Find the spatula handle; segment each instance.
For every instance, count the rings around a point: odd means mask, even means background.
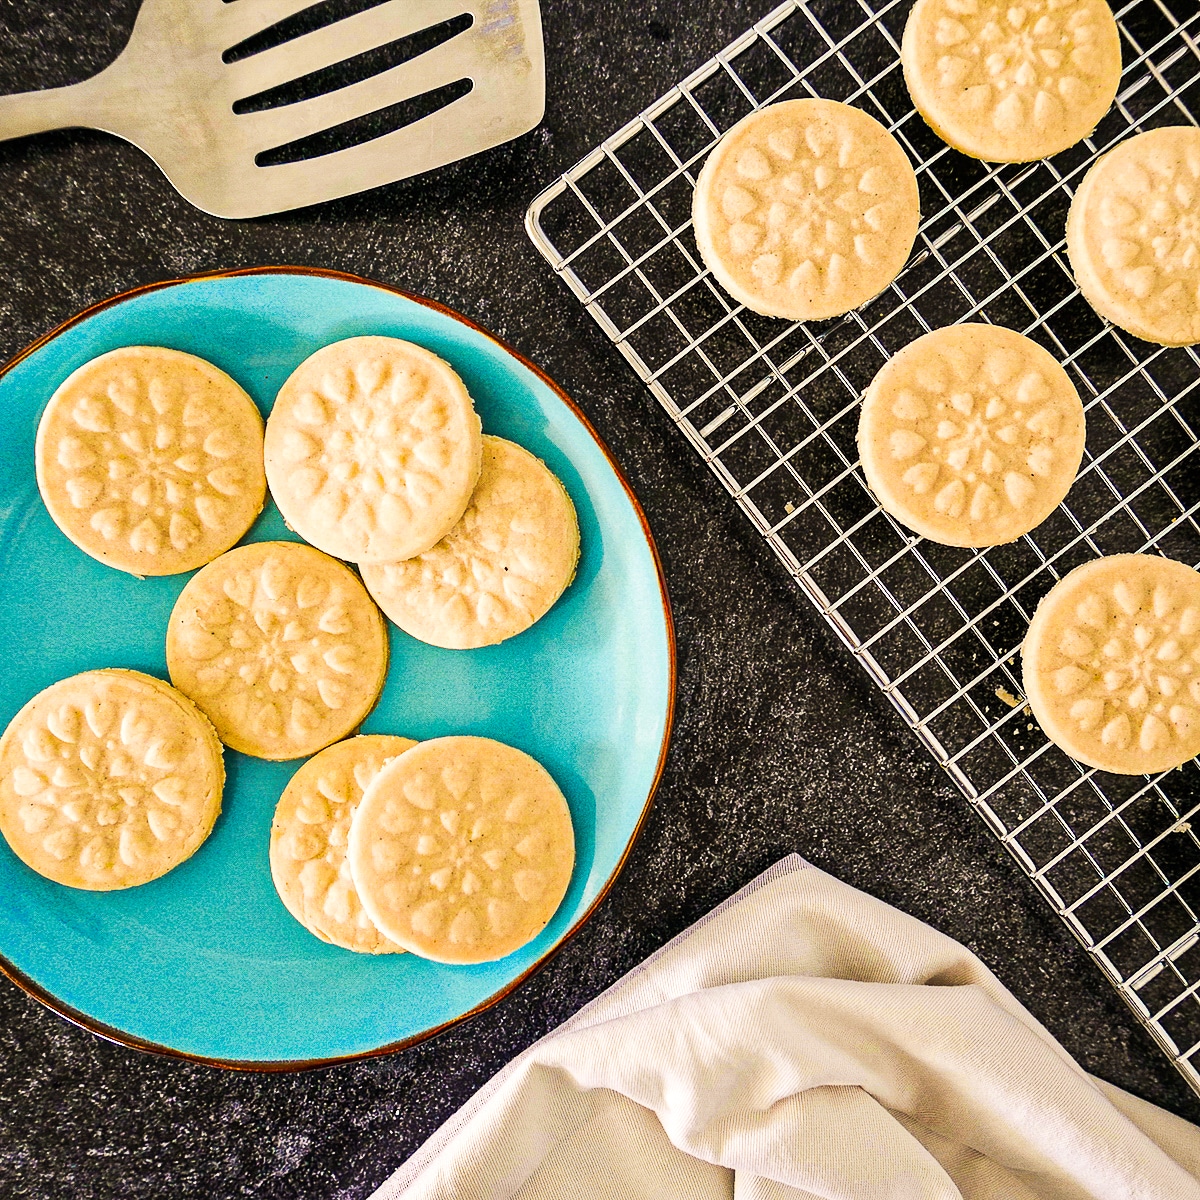
[[[23,93],[0,95],[0,141],[60,128],[89,125],[89,99],[94,98],[91,79],[79,84]]]

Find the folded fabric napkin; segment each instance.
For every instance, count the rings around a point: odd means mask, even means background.
[[[499,1073],[375,1193],[375,1198],[634,1200],[779,1200],[818,1197],[828,1200],[1200,1200],[1200,1129],[1087,1074],[969,951],[948,937],[791,856],[678,937]]]

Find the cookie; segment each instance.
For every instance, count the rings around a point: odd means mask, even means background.
[[[368,916],[389,939],[423,957],[447,963],[479,963],[503,958],[536,937],[555,913],[567,889],[574,862],[574,833],[566,800],[550,775],[536,760],[514,748],[486,738],[455,736],[426,741],[384,767],[369,785],[351,823],[348,854],[353,879]]]
[[[131,670],[107,669],[86,672],[54,683],[29,701],[11,721],[0,740],[0,830],[16,855],[36,872],[60,884],[92,891],[116,890],[144,884],[163,875],[190,857],[207,838],[220,812],[224,777],[221,745],[210,723],[192,702],[161,680]]]
[[[1032,712],[1050,740],[1079,762],[1118,774],[1154,773],[1172,769],[1200,753],[1200,574],[1183,563],[1148,554],[1120,554],[1087,563],[1071,571],[1044,597],[1033,616],[1022,648],[1024,689]]]
[[[265,443],[266,472],[273,496],[290,527],[325,553],[355,562],[398,561],[426,551],[447,534],[464,512],[481,470],[481,428],[467,389],[449,365],[425,349],[392,337],[355,337],[326,346],[300,364],[280,389],[267,423]]]
[[[467,649],[493,645],[524,631],[547,613],[573,578],[579,555],[579,529],[574,507],[562,484],[538,458],[508,440],[485,435],[481,477],[462,520],[437,544],[419,556],[393,564],[362,564],[362,576],[367,589],[389,619],[415,638],[443,648]]]
[[[732,297],[760,314],[810,321],[841,315],[879,294],[896,278],[907,260],[919,226],[919,196],[915,173],[899,143],[881,124],[860,110],[834,101],[807,99],[781,102],[751,113],[731,128],[712,151],[698,177],[693,202],[694,231],[700,254],[715,278]]]
[[[366,787],[386,762],[418,744],[407,738],[384,735],[362,735],[328,746],[298,769],[279,798],[271,826],[269,856],[272,878],[282,902],[297,921],[322,940],[352,951],[375,954],[403,952],[401,948],[382,935],[364,911],[351,877],[346,851],[350,821]]]
[[[1067,253],[1082,295],[1100,314],[1137,337],[1163,345],[1178,346],[1200,343],[1200,130],[1190,125],[1160,128],[1133,137],[1099,159],[1087,172],[1073,199],[1067,221]]]
[[[214,559],[242,538],[264,505],[266,487],[263,463],[263,421],[251,398],[233,379],[205,360],[179,351],[154,346],[128,346],[103,354],[75,370],[55,391],[42,415],[36,437],[36,473],[40,493],[56,525],[81,549],[104,564],[142,577],[188,572]]]
[[[1077,475],[1084,447],[1085,423],[1082,403],[1066,372],[1044,348],[1013,330],[986,324],[964,324],[935,330],[905,347],[880,369],[864,396],[858,431],[858,445],[867,482],[883,508],[908,528],[933,541],[953,546],[984,547],[1012,541],[1039,525],[1062,502]]]
[[[169,619],[166,644],[167,663],[172,682],[207,714],[226,746],[253,756],[282,761],[309,755],[349,734],[366,717],[382,689],[389,657],[385,622],[356,575],[344,565],[306,545],[289,542],[261,542],[232,550],[197,573],[182,590]]]
[[[936,134],[955,149],[980,160],[1024,163],[1058,154],[1090,134],[1113,103],[1122,70],[1119,32],[1107,0],[1023,0],[1018,5],[1005,0],[917,0],[909,15],[902,39],[901,64],[914,106]]]

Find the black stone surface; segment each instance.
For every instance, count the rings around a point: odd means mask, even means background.
[[[236,1074],[148,1056],[97,1040],[0,980],[0,1196],[97,1198],[178,1196],[365,1197],[490,1075],[673,935],[790,850],[970,945],[1088,1069],[1193,1120],[1200,1119],[1200,1104],[1085,955],[814,612],[604,337],[537,255],[521,229],[525,206],[542,185],[770,8],[769,0],[716,0],[684,9],[668,0],[545,0],[549,103],[544,125],[517,142],[421,178],[302,212],[240,224],[209,218],[184,203],[140,151],[105,135],[70,130],[0,145],[0,354],[5,358],[83,306],[128,287],[195,271],[272,263],[312,264],[360,273],[434,297],[486,325],[548,371],[583,406],[625,468],[649,515],[665,564],[678,628],[678,709],[672,750],[652,816],[613,892],[582,932],[526,987],[486,1013],[418,1047],[380,1060],[294,1075]],[[0,91],[69,83],[103,66],[123,45],[136,0],[65,0],[39,5],[0,0]]]

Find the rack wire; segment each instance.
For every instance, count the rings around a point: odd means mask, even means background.
[[[1164,124],[1192,123],[1200,105],[1200,16],[1191,0],[1130,0],[1117,10],[1126,65],[1116,103],[1090,138],[1048,161],[1002,165],[978,163],[944,146],[912,110],[898,61],[899,42],[911,0],[787,0],[599,146],[535,199],[526,217],[530,238],[622,353],[811,600],[1052,905],[1192,1086],[1200,1093],[1200,776],[1196,761],[1161,776],[1121,777],[1085,768],[1048,743],[1022,700],[1018,651],[1036,602],[1071,568],[1103,554],[1141,550],[1200,564],[1200,472],[1193,457],[1200,427],[1200,354],[1149,346],[1104,323],[1078,294],[1065,258],[1063,230],[1073,190],[1096,157],[1128,135]],[[860,395],[878,368],[902,346],[933,328],[965,320],[988,320],[1020,330],[1046,346],[1070,372],[1085,402],[1088,444],[1079,476],[1062,507],[1021,541],[980,552],[946,547],[918,539],[877,507],[859,467],[855,439]],[[701,162],[723,132],[753,108],[800,96],[821,96],[861,106],[895,134],[916,167],[925,216],[908,266],[884,294],[842,319],[803,325],[758,316],[728,298],[702,266],[691,232],[691,195]]]

